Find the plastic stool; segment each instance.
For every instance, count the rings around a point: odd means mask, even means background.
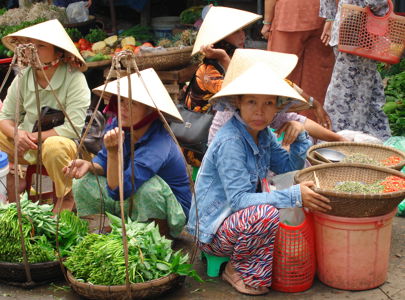
[[[210,277],[217,277],[219,276],[219,272],[222,264],[229,261],[229,257],[221,257],[208,254],[202,251],[201,252],[201,258],[206,258],[207,264],[207,275]]]

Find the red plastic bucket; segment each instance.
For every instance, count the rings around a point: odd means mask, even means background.
[[[279,229],[275,240],[273,264],[273,272],[272,289],[283,292],[301,292],[307,290],[312,286],[315,274],[316,265],[315,260],[315,253],[314,232],[312,216],[307,213],[304,220],[299,226],[291,226],[280,222]]]
[[[360,218],[350,218],[334,216],[316,212],[314,215],[314,220],[316,241],[317,273],[319,279],[325,284],[335,288],[347,290],[363,290],[375,288],[385,282],[387,275],[391,242],[392,220],[395,214],[396,210],[383,216]]]

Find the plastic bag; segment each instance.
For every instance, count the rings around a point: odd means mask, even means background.
[[[290,226],[296,226],[300,225],[304,222],[305,218],[305,214],[303,208],[299,207],[293,207],[291,208],[283,208],[279,209],[279,218],[280,222]]]
[[[89,10],[86,6],[88,2],[82,1],[78,2],[75,2],[68,5],[66,9],[66,13],[68,18],[69,23],[80,23],[85,22],[88,20],[89,16]]]
[[[383,144],[383,141],[369,134],[364,133],[360,131],[347,130],[343,130],[336,133],[338,134],[349,140],[353,142],[364,143]]]

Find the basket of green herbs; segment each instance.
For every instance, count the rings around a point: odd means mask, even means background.
[[[56,280],[62,277],[61,268],[58,261],[58,255],[56,251],[56,219],[53,217],[51,205],[39,205],[25,198],[21,200],[22,224],[23,233],[27,257],[30,267],[32,280],[28,282],[25,272],[25,267],[23,263],[22,250],[16,204],[14,203],[0,206],[0,239],[2,242],[0,249],[0,281],[7,284],[30,287]],[[88,232],[88,226],[86,221],[81,220],[71,212],[64,211],[60,214],[58,235],[59,249],[62,257],[66,256],[71,247],[80,241]]]
[[[315,184],[314,190],[323,195],[329,199],[332,210],[327,212],[328,214],[345,217],[367,217],[384,215],[394,210],[399,203],[405,198],[405,176],[402,172],[384,167],[380,167],[362,164],[331,163],[314,166],[304,169],[296,173],[295,178],[295,182],[299,184],[305,181],[313,181]]]
[[[128,243],[128,259],[129,263],[128,270],[132,299],[156,297],[182,284],[185,276],[190,276],[200,281],[201,279],[196,272],[188,262],[188,255],[183,254],[179,251],[175,252],[171,246],[172,241],[160,235],[158,227],[153,223],[139,223],[128,220],[126,227],[126,232]],[[121,219],[108,215],[112,229],[111,233],[105,235],[95,234],[89,234],[77,245],[73,249],[64,263],[68,271],[68,279],[73,289],[81,296],[91,299],[123,299],[127,295],[124,254],[122,239]]]
[[[341,162],[350,163],[360,163],[400,170],[405,166],[405,153],[399,150],[389,146],[367,143],[345,142],[327,142],[310,147],[307,152],[307,158],[311,165],[317,165],[325,163],[316,156],[315,151],[324,148],[335,150],[342,153],[347,157]]]

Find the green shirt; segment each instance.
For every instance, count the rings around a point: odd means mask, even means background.
[[[86,111],[90,104],[90,91],[85,78],[84,74],[77,70],[69,68],[66,64],[61,64],[56,71],[51,79],[50,84],[44,89],[38,86],[41,107],[48,106],[55,109],[61,110],[52,90],[53,89],[78,133],[80,134],[85,123]],[[32,68],[28,67],[22,71],[22,75],[20,83],[18,75],[13,81],[8,90],[0,115],[0,120],[15,120],[15,113],[18,94],[18,87],[20,92],[20,112],[19,129],[31,132],[35,123],[38,118]],[[66,117],[65,122],[61,125],[54,128],[58,135],[69,138],[77,138],[76,134]]]

